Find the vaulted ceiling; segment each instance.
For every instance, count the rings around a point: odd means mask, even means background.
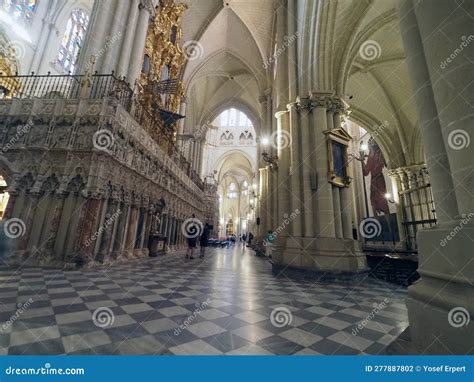
[[[202,124],[210,121],[221,111],[230,107],[238,108],[249,115],[258,131],[259,97],[268,86],[268,74],[265,65],[271,51],[274,19],[275,0],[204,0],[184,0],[188,7],[183,20],[183,44],[192,44],[196,50],[195,55],[188,61],[183,78],[186,85],[188,96],[192,94],[195,101],[193,109],[193,124]]]
[[[347,100],[353,110],[351,118],[378,137],[379,143],[391,160],[390,166],[394,167],[423,161],[423,152],[417,122],[417,117],[400,34],[396,0],[317,0],[298,1],[297,25],[301,34],[298,43],[301,49],[301,38],[316,38],[317,48],[310,53],[315,72],[312,79],[303,83],[311,83],[309,91],[321,90],[334,91],[339,95],[347,95]],[[259,97],[272,85],[272,67],[265,65],[272,52],[277,0],[183,0],[189,6],[183,21],[183,41],[194,43],[198,51],[188,62],[184,74],[184,81],[187,87],[187,95],[195,101],[192,110],[188,110],[189,122],[194,126],[211,121],[221,111],[230,107],[238,108],[248,114],[254,124],[258,134]],[[318,4],[317,13],[311,14],[314,4]],[[306,35],[302,28],[312,31]]]
[[[351,118],[375,135],[390,161],[390,168],[423,161],[423,155],[412,88],[408,74],[400,31],[396,0],[344,0],[342,1],[324,1],[321,11],[326,19],[326,28],[319,29],[323,44],[320,56],[328,58],[319,62],[320,69],[318,73],[321,80],[319,84],[322,88],[337,89],[338,94],[345,94],[352,109]]]

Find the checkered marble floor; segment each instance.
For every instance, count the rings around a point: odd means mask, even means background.
[[[257,354],[383,354],[385,347],[408,326],[407,314],[404,302],[407,289],[371,279],[356,282],[347,280],[329,283],[296,281],[284,275],[272,276],[270,264],[263,258],[254,257],[253,251],[240,248],[210,249],[205,259],[184,260],[182,254],[172,254],[99,269],[80,271],[62,271],[27,267],[16,270],[0,265],[0,354],[89,354],[93,355],[138,354],[204,354],[208,355],[223,354],[253,355]]]

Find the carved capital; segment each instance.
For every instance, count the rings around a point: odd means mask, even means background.
[[[155,12],[152,1],[150,0],[140,0],[139,7],[140,10],[145,9],[143,10],[147,10],[150,14],[152,16],[154,16],[154,12]]]
[[[309,113],[312,109],[312,105],[310,97],[297,97],[296,102],[296,107],[298,111],[309,111]]]
[[[342,115],[346,113],[347,110],[348,112],[348,105],[341,99],[337,97],[332,97],[328,99],[327,107],[328,111],[335,113],[338,113]]]

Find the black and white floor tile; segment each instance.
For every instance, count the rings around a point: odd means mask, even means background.
[[[270,264],[263,258],[255,257],[251,251],[240,248],[210,249],[205,259],[184,260],[182,254],[169,254],[161,258],[151,258],[111,267],[80,271],[62,271],[27,267],[16,269],[0,266],[0,354],[83,354],[98,355],[132,354],[254,355],[383,354],[385,349],[408,325],[407,313],[404,303],[406,288],[368,278],[363,281],[313,282],[290,279],[283,273],[277,277],[272,274]]]

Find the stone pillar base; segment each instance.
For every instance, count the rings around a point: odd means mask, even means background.
[[[276,265],[320,272],[344,272],[355,273],[364,272],[368,270],[366,257],[360,249],[357,241],[349,239],[289,237],[279,239],[272,256]]]
[[[421,280],[410,287],[407,301],[411,338],[414,345],[422,352],[426,354],[474,354],[474,270],[473,249],[474,227],[468,227],[460,223],[454,227],[445,228],[438,227],[425,231],[419,232],[417,240],[419,248],[419,272],[421,276]]]

